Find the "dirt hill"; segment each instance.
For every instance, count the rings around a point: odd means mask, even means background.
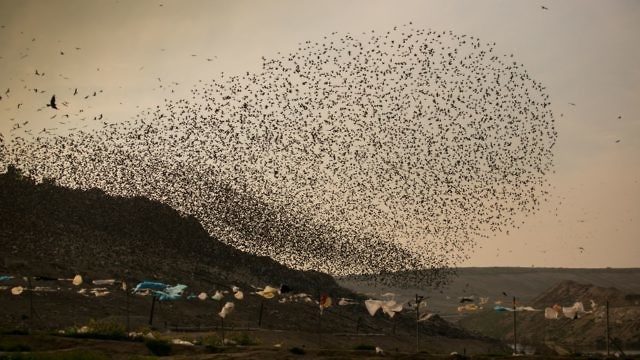
[[[251,255],[235,249],[211,237],[194,218],[186,216],[163,204],[143,198],[113,197],[97,189],[77,190],[60,187],[48,180],[38,184],[22,176],[18,170],[12,168],[0,177],[0,237],[2,244],[0,251],[0,275],[13,275],[13,279],[2,281],[0,293],[0,328],[29,327],[39,329],[59,329],[72,325],[86,324],[91,319],[107,320],[121,323],[128,322],[131,330],[148,324],[152,301],[150,296],[134,296],[115,285],[102,287],[110,294],[100,297],[91,294],[92,280],[107,279],[123,280],[130,286],[144,280],[188,285],[187,294],[195,295],[202,291],[212,294],[215,290],[230,291],[233,284],[245,291],[244,300],[236,300],[229,292],[221,302],[193,300],[158,302],[154,312],[153,326],[163,329],[185,330],[221,328],[222,320],[217,314],[225,301],[233,301],[237,308],[223,323],[226,328],[298,331],[315,340],[318,333],[374,334],[395,336],[399,348],[414,346],[415,315],[401,313],[392,320],[382,313],[372,317],[367,314],[361,297],[338,285],[331,276],[317,272],[292,270],[268,258]],[[474,335],[435,316],[419,326],[424,335],[475,342],[484,350],[498,344],[478,335]],[[253,286],[268,285],[287,284],[296,293],[307,293],[312,301],[281,302],[283,297],[265,299],[253,293]],[[323,292],[334,298],[334,304],[321,317],[316,301]],[[31,286],[36,289],[14,297],[8,290],[15,286],[29,287],[26,279],[31,279]],[[359,300],[359,305],[341,306],[335,305],[340,296]],[[69,279],[80,273],[84,279],[83,285],[75,286],[68,280],[44,280],[44,278]],[[446,341],[439,341],[438,346],[446,348]]]
[[[592,300],[597,304],[602,305],[608,300],[611,306],[619,307],[622,306],[630,306],[634,305],[634,301],[627,300],[628,294],[614,287],[605,287],[595,286],[591,284],[581,284],[571,280],[559,282],[559,283],[551,287],[535,298],[530,302],[535,306],[541,307],[550,306],[554,304],[571,304],[576,301],[582,301],[586,308]]]
[[[449,320],[455,320],[461,317],[456,310],[462,297],[473,297],[477,301],[485,297],[492,306],[495,301],[509,302],[514,295],[522,302],[529,304],[541,294],[556,284],[569,280],[579,283],[590,284],[601,287],[614,287],[622,291],[625,295],[640,294],[640,268],[619,269],[611,268],[597,269],[541,268],[490,267],[488,268],[456,268],[457,275],[450,278],[449,284],[437,289],[398,282],[393,286],[372,282],[363,276],[351,276],[338,278],[338,282],[342,285],[357,292],[374,296],[387,292],[395,292],[399,298],[408,300],[414,297],[416,293],[430,297],[429,304],[431,310],[444,316]],[[418,278],[422,276],[414,274],[409,278]]]
[[[560,353],[585,352],[605,348],[606,312],[605,302],[609,301],[609,318],[611,337],[615,343],[610,348],[615,351],[618,346],[627,350],[640,350],[640,305],[634,297],[616,288],[595,286],[590,284],[582,284],[572,281],[563,281],[546,290],[528,304],[538,309],[543,310],[556,304],[567,307],[578,301],[582,302],[587,313],[578,319],[570,319],[563,316],[556,320],[544,319],[544,312],[525,312],[517,313],[517,321],[518,343],[530,345],[539,349],[551,349]],[[513,341],[513,312],[497,312],[488,309],[466,316],[457,323],[468,329],[480,332],[486,335],[500,338],[507,342]]]
[[[76,190],[55,186],[51,181],[37,184],[20,176],[14,169],[0,176],[0,215],[3,219],[0,230],[3,245],[0,254],[6,271],[20,271],[21,275],[70,276],[78,272],[94,278],[114,277],[118,279],[161,279],[171,283],[199,278],[214,283],[230,284],[235,283],[262,285],[286,283],[299,292],[334,292],[338,295],[347,293],[328,275],[311,271],[296,271],[281,265],[266,257],[253,256],[230,247],[211,237],[194,218],[182,215],[166,205],[143,198],[112,197],[98,189]]]

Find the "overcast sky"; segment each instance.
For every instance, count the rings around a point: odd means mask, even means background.
[[[536,81],[544,83],[550,96],[559,134],[554,156],[555,172],[548,177],[554,192],[538,214],[524,218],[522,228],[479,241],[481,247],[464,266],[640,267],[640,55],[640,1],[311,1],[113,1],[20,1],[0,0],[0,124],[0,130],[7,139],[14,124],[29,121],[24,127],[38,131],[53,121],[39,109],[47,103],[53,91],[61,102],[77,88],[80,95],[100,94],[92,99],[87,114],[102,113],[108,121],[127,121],[143,108],[160,103],[165,96],[185,97],[192,85],[219,77],[221,72],[233,74],[261,69],[261,56],[271,57],[296,50],[298,42],[319,39],[333,31],[355,33],[374,30],[381,31],[403,24],[476,36],[485,42],[496,41],[496,51],[514,55]],[[84,124],[70,122],[59,125],[59,133]],[[31,88],[48,91],[36,95]]]

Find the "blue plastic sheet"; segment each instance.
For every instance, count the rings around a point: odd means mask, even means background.
[[[181,298],[181,294],[169,294],[159,291],[154,291],[155,296],[161,301],[172,300],[176,300]]]
[[[180,299],[184,291],[187,287],[186,285],[178,284],[174,286],[168,286],[161,291],[153,291],[155,296],[157,296],[159,300],[163,301],[168,300],[175,300]]]
[[[181,296],[182,292],[188,287],[186,285],[178,284],[176,285],[165,288],[163,292],[164,292],[171,295],[175,295],[180,294]]]
[[[500,312],[509,311],[513,311],[513,308],[509,308],[501,306],[496,306],[495,305],[494,310]]]
[[[132,291],[134,293],[138,292],[138,291],[146,289],[155,290],[162,290],[167,289],[168,285],[162,283],[156,282],[149,282],[145,281],[138,284],[137,285]]]

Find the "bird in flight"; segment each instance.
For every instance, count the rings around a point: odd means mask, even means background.
[[[51,98],[50,102],[47,106],[57,110],[59,108],[57,108],[55,95],[54,94]]]
[[[550,10],[548,8],[542,5],[541,4],[541,9],[546,10]]]

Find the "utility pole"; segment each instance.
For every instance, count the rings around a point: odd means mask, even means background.
[[[156,296],[154,295],[152,295],[152,303],[149,320],[149,326],[152,326],[154,311],[155,310]]]
[[[516,327],[516,312],[517,314],[516,307],[516,298],[514,295],[513,300],[513,323],[514,343],[514,353],[517,354],[517,336]]]
[[[319,346],[322,350],[323,343],[322,334],[322,313],[319,313],[318,331],[319,335]]]
[[[125,290],[126,298],[126,325],[127,333],[131,332],[130,331],[130,305],[129,294],[128,290]]]
[[[419,351],[419,325],[420,313],[419,308],[421,303],[424,299],[424,297],[417,294],[415,295],[416,313],[416,353],[420,352]]]
[[[130,331],[130,306],[129,289],[126,282],[129,277],[129,271],[125,269],[125,270],[124,274],[126,275],[122,278],[121,285],[121,289],[125,292],[125,296],[126,304],[125,302],[126,312],[126,327],[127,335]]]
[[[127,335],[130,331],[130,309],[129,290],[126,283],[126,280],[123,279],[121,284],[121,288],[124,292],[125,293],[125,297],[126,303],[125,301],[126,319],[126,329]]]
[[[29,333],[31,333],[33,325],[34,308],[33,303],[33,296],[32,277],[30,276],[28,277],[29,303]]]
[[[261,300],[259,314],[258,328],[261,328],[263,312],[264,304],[264,300]]]
[[[606,343],[606,347],[607,357],[611,356],[610,355],[610,332],[609,313],[609,302],[607,299],[606,304],[606,327],[605,331]]]
[[[417,294],[415,295],[416,297],[415,301],[416,305],[416,353],[420,352],[419,351],[419,298]]]
[[[225,336],[224,321],[224,317],[221,317],[221,326],[222,342],[223,347],[225,344]]]

